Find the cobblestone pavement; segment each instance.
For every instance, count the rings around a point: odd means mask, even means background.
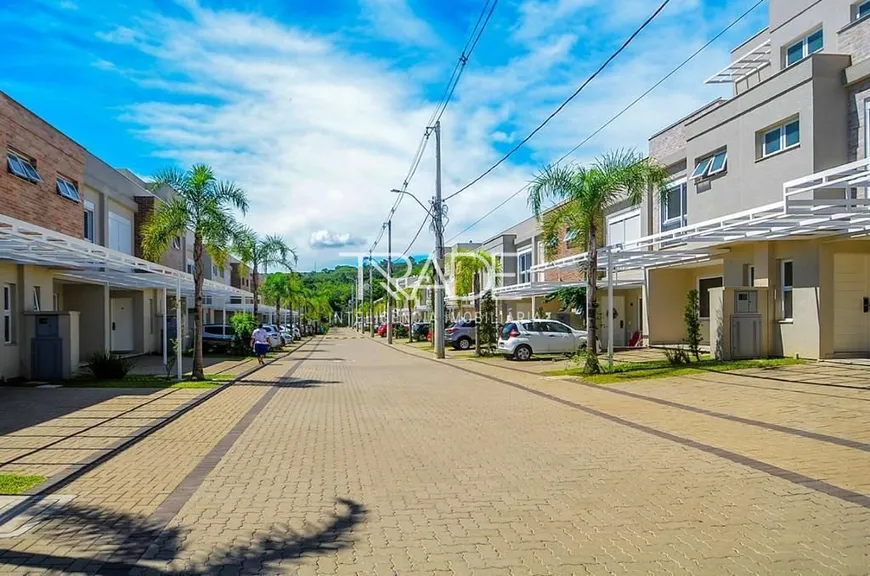
[[[867,574],[870,570],[870,514],[868,453],[864,435],[870,424],[865,392],[728,375],[734,381],[659,381],[605,390],[468,360],[439,363],[423,358],[424,353],[340,333],[317,341],[232,387],[62,490],[74,501],[27,535],[0,541],[0,573],[23,573],[52,565],[69,573],[213,573],[278,574]]]

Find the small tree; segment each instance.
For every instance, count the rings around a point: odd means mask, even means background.
[[[700,360],[701,329],[699,315],[700,317],[699,295],[697,289],[693,289],[688,292],[684,314],[684,320],[686,328],[686,342],[690,351],[696,360]]]
[[[487,290],[482,296],[480,304],[480,313],[478,335],[479,335],[481,351],[484,355],[491,355],[495,353],[498,337],[496,319],[496,306],[490,290]]]

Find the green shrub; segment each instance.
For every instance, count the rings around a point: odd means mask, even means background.
[[[242,356],[253,355],[250,345],[251,333],[256,329],[257,323],[253,315],[246,313],[238,313],[230,317],[230,323],[234,330],[234,337],[231,349],[234,354]]]
[[[699,294],[697,290],[693,289],[688,292],[686,304],[684,311],[684,319],[686,330],[686,342],[692,355],[698,360],[700,359],[700,346],[702,339],[700,321],[699,317],[700,315]]]
[[[133,368],[134,364],[131,360],[109,352],[101,351],[93,354],[87,363],[88,368],[96,380],[116,380],[123,379],[129,372]]]
[[[684,348],[665,348],[664,353],[667,360],[670,364],[675,366],[689,364],[691,360],[690,359],[689,352]]]

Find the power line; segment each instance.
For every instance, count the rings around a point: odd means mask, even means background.
[[[413,246],[414,245],[429,219],[429,216],[427,215],[422,222],[416,233],[406,249],[402,252],[401,256],[404,256],[408,254]]]
[[[527,136],[494,164],[466,185],[444,199],[445,201],[449,200],[472,186],[484,178],[509,158],[539,132],[597,77],[614,59],[619,56],[638,35],[657,17],[671,0],[664,0],[652,15],[646,19],[642,25],[634,31],[624,43],[590,76],[585,80],[577,90],[564,101],[542,122]]]
[[[499,0],[485,0],[477,20],[464,46],[446,86],[442,96],[432,113],[423,134],[401,188],[402,192],[407,192],[408,186],[415,175],[424,155],[428,141],[431,135],[431,128],[442,116],[452,98],[467,63],[475,49],[491,18]],[[387,219],[391,218],[400,205],[404,194],[398,194],[394,202]],[[374,251],[383,236],[384,229],[383,226],[369,251]]]
[[[765,0],[758,1],[707,42],[681,63],[601,126],[585,138],[578,144],[558,159],[554,164],[558,164],[562,162],[632,108],[644,98],[693,60],[702,52],[710,46],[760,6]],[[529,188],[530,184],[527,184],[521,188],[448,241],[451,242],[474,227],[506,204],[521,193]]]

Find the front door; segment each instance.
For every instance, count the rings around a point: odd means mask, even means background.
[[[837,354],[864,356],[870,354],[870,311],[868,307],[870,296],[870,255],[862,254],[834,254],[834,349]]]
[[[111,298],[111,350],[119,352],[128,352],[133,350],[134,346],[134,329],[133,298]]]
[[[614,295],[613,300],[614,320],[613,341],[614,347],[626,347],[625,327],[626,325],[625,312],[625,301],[624,296],[620,296]],[[605,304],[601,309],[601,320],[602,330],[599,339],[604,349],[607,349],[608,339],[608,323],[609,319],[607,305],[606,307],[607,300],[606,295],[603,301]]]

